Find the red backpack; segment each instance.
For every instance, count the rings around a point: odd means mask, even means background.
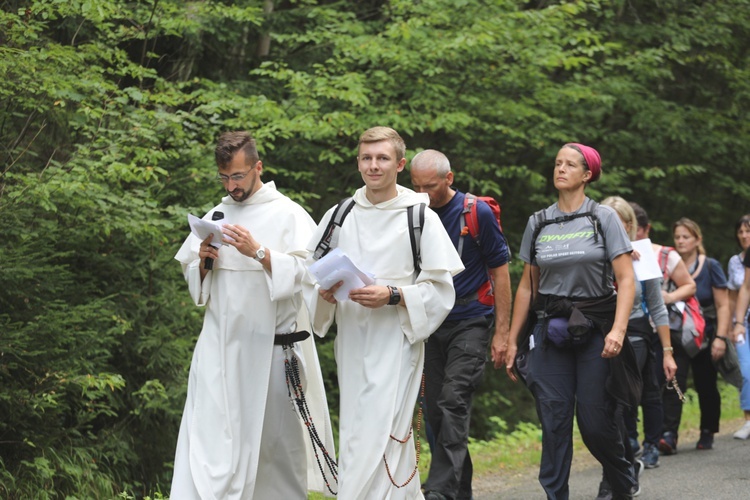
[[[706,322],[700,304],[694,294],[689,299],[685,300],[685,307],[680,316],[679,310],[671,304],[667,306],[670,322],[670,329],[680,330],[681,334],[681,339],[682,345],[687,353],[692,358],[708,346],[705,336],[705,330]],[[665,279],[671,282],[670,286],[675,286],[667,274],[667,263],[669,252],[675,248],[663,246],[660,251],[658,261]]]
[[[469,235],[473,238],[477,245],[481,248],[481,238],[479,227],[477,212],[477,199],[484,202],[491,208],[502,234],[501,215],[501,209],[500,205],[494,198],[486,196],[477,196],[466,192],[464,202],[464,208],[461,215],[461,234],[459,239],[458,252],[461,256],[465,236]],[[488,269],[488,280],[481,286],[477,292],[479,302],[485,305],[494,306],[494,283]]]

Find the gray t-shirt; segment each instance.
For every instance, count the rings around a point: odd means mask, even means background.
[[[596,212],[604,234],[604,239],[600,233],[595,239],[595,229],[590,217],[582,217],[558,224],[549,224],[543,227],[536,241],[536,253],[535,262],[530,262],[530,245],[536,223],[534,214],[529,218],[523,237],[519,256],[524,262],[539,266],[540,270],[539,293],[576,298],[592,298],[610,295],[614,289],[612,273],[610,271],[603,283],[603,275],[609,267],[605,268],[605,238],[606,243],[607,260],[611,262],[616,257],[627,252],[632,252],[632,247],[618,215],[611,207],[598,205]],[[563,213],[556,203],[546,209],[546,218],[550,220],[566,215],[571,215],[589,211],[594,204],[587,196],[580,209],[572,213]]]

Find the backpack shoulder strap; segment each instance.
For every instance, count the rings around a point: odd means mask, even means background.
[[[476,196],[470,193],[465,193],[463,209],[461,213],[460,222],[461,232],[459,236],[458,248],[457,249],[459,256],[462,256],[462,252],[464,243],[464,239],[468,233],[478,244],[478,238],[479,234],[478,227],[478,219],[476,211]]]
[[[534,215],[535,223],[535,227],[532,236],[531,240],[530,257],[530,263],[534,262],[536,254],[536,241],[543,227],[553,222],[548,221],[546,213],[546,209],[538,210]]]
[[[567,222],[582,217],[587,217],[592,223],[594,227],[594,238],[596,243],[601,235],[605,249],[605,262],[604,271],[602,274],[602,287],[606,286],[608,277],[611,272],[611,264],[607,258],[606,251],[606,240],[603,229],[596,211],[600,204],[590,199],[587,211],[560,216],[553,219],[547,219],[546,209],[542,209],[534,214],[536,223],[531,242],[530,257],[530,261],[533,262],[536,255],[536,241],[542,229],[547,225]]]
[[[710,267],[710,262],[706,256],[699,254],[696,260],[695,268],[691,274],[691,278],[695,279],[701,272],[705,263],[708,262]]]
[[[421,236],[424,225],[425,213],[425,203],[418,203],[407,208],[407,216],[410,233],[410,241],[412,250],[413,262],[416,275],[421,271]]]
[[[667,267],[668,263],[668,258],[669,254],[673,249],[672,247],[662,246],[659,252],[658,258],[658,262],[663,275],[663,279],[665,280],[669,279]]]
[[[344,220],[354,206],[355,202],[352,197],[347,197],[339,202],[331,216],[328,224],[314,252],[313,257],[315,261],[326,255],[329,251],[337,246],[340,228],[343,224]]]
[[[479,225],[477,211],[477,197],[470,193],[466,193],[463,215],[465,218],[465,224],[468,229],[469,234],[477,241],[479,240]]]

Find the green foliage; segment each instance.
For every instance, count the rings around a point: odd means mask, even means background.
[[[517,251],[528,215],[555,199],[549,178],[555,152],[567,140],[595,145],[604,158],[604,176],[589,192],[596,199],[615,193],[643,204],[654,221],[656,240],[668,243],[670,222],[687,215],[701,224],[709,253],[725,261],[736,249],[731,224],[750,204],[748,179],[750,78],[747,53],[750,5],[746,0],[694,1],[520,1],[370,0],[364,2],[301,0],[274,3],[270,13],[259,0],[223,1],[16,0],[0,2],[0,215],[0,461],[0,496],[9,498],[140,497],[167,490],[192,348],[200,328],[202,311],[192,306],[173,256],[187,233],[185,212],[204,213],[223,193],[214,181],[212,146],[218,132],[229,129],[249,129],[257,137],[267,177],[317,217],[362,183],[354,164],[357,135],[372,125],[390,125],[403,134],[412,157],[419,149],[439,148],[451,158],[459,189],[496,196],[503,204],[503,223],[513,251]],[[484,440],[535,420],[528,392],[489,367],[475,404],[472,434]],[[318,343],[334,419],[338,414],[332,342]],[[516,284],[522,267],[514,260],[510,271]]]

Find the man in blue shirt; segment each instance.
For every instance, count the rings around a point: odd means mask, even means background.
[[[466,270],[453,277],[456,299],[454,307],[442,325],[430,336],[426,346],[425,365],[425,394],[427,419],[435,438],[429,475],[423,486],[426,500],[460,499],[467,500],[472,497],[471,482],[473,469],[468,449],[470,414],[473,395],[482,377],[489,341],[492,336],[492,358],[497,366],[503,366],[509,330],[510,306],[510,281],[508,267],[510,256],[506,241],[491,208],[483,201],[475,200],[482,247],[468,233],[464,213],[465,194],[452,188],[453,176],[448,158],[440,151],[426,150],[416,154],[411,163],[411,180],[415,191],[428,193],[431,207],[439,216],[454,245],[458,248]],[[489,279],[494,286],[494,299],[483,292]]]

